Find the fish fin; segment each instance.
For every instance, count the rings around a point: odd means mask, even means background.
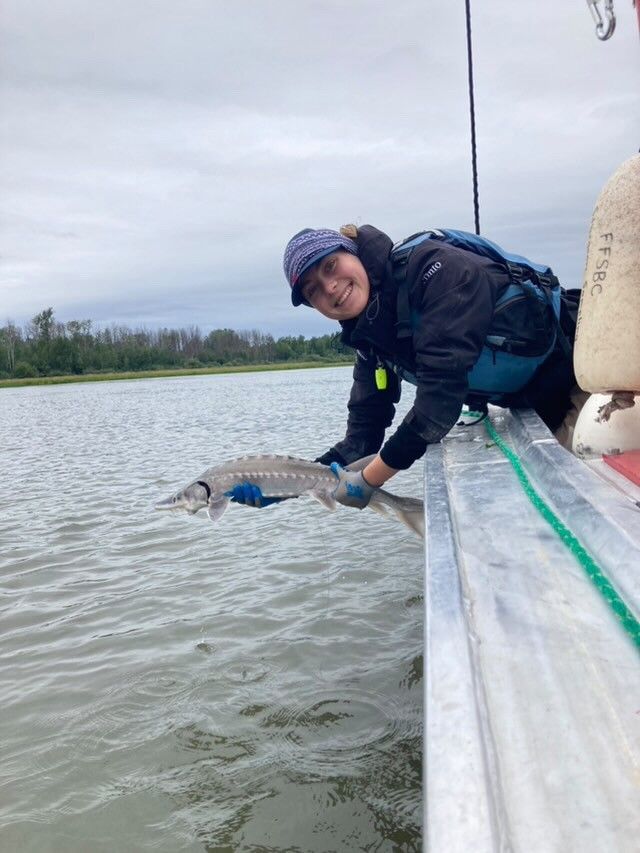
[[[230,501],[228,497],[224,495],[220,495],[209,499],[207,512],[211,521],[216,522],[224,513]]]
[[[398,520],[420,537],[424,539],[425,532],[424,509],[423,502],[417,499],[405,498],[396,498],[383,490],[378,490],[374,495],[368,506],[381,516]],[[395,502],[389,505],[385,501],[390,498]]]
[[[384,504],[375,502],[374,500],[369,502],[368,507],[381,516],[385,518],[390,518],[394,519],[397,518],[397,514],[392,510]]]
[[[398,515],[399,520],[420,537],[424,539],[425,535],[425,527],[424,514],[422,511],[418,512],[414,511],[400,511]]]
[[[324,491],[309,491],[308,494],[320,503],[327,509],[332,512],[336,510],[336,502],[331,493]]]

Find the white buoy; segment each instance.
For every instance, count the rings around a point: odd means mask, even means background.
[[[592,394],[583,407],[577,419],[573,433],[572,452],[581,459],[595,458],[604,454],[615,455],[630,450],[640,449],[640,397],[636,397],[636,405],[616,412],[608,421],[602,421],[599,415],[599,410],[610,402],[612,395],[600,394]]]
[[[623,163],[606,184],[600,194],[593,215],[589,239],[584,283],[581,296],[574,354],[574,365],[577,381],[582,389],[591,393],[626,392],[640,393],[640,153]]]

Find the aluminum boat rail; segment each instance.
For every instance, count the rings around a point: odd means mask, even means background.
[[[636,853],[640,848],[640,651],[573,554],[529,500],[509,460],[491,440],[483,424],[455,428],[441,444],[429,446],[425,464],[425,513],[426,517],[424,825],[425,850],[437,853],[512,851],[609,851]],[[563,449],[533,412],[491,411],[491,420],[500,437],[517,453],[536,491],[593,556],[637,620],[640,614],[640,492],[601,475]]]

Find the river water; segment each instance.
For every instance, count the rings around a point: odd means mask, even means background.
[[[333,515],[309,498],[257,510],[234,505],[214,527],[203,512],[195,516],[153,512],[152,505],[215,463],[250,452],[281,452],[313,458],[343,434],[351,369],[326,369],[0,389],[0,851],[71,853],[135,851],[413,851],[421,848],[422,618],[422,542],[402,526],[370,512],[341,508]],[[421,466],[395,477],[392,491],[421,497]]]

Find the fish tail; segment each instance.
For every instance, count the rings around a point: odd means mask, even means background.
[[[383,490],[376,490],[369,504],[370,508],[382,516],[388,518],[395,518],[423,539],[425,534],[424,511],[423,502],[417,499],[397,497]]]

